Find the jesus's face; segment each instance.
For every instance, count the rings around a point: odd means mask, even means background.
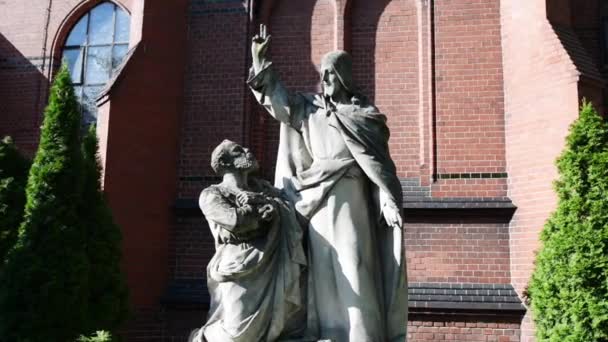
[[[323,92],[325,96],[334,97],[341,92],[344,91],[343,87],[333,67],[324,65],[322,65],[321,70],[322,83],[323,87]]]

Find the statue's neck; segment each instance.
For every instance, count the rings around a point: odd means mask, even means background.
[[[228,188],[235,190],[246,190],[249,188],[248,183],[248,173],[244,172],[231,172],[223,175],[222,185]]]
[[[350,105],[351,103],[351,96],[348,92],[344,91],[341,91],[336,94],[329,96],[325,95],[334,106],[343,105]]]

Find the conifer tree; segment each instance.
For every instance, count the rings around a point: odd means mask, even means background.
[[[528,288],[528,294],[531,304],[539,341],[595,342],[608,341],[608,124],[597,113],[589,103],[583,103],[579,118],[571,126],[565,149],[557,161],[560,176],[555,185],[558,197],[558,207],[549,219],[541,234],[542,246],[537,256],[535,269]]]
[[[0,273],[2,269],[8,250],[13,246],[18,235],[18,228],[22,220],[25,203],[25,189],[30,162],[17,149],[10,137],[5,137],[0,143]]]
[[[90,333],[101,330],[113,331],[125,320],[127,312],[127,288],[120,268],[121,252],[120,244],[122,237],[120,229],[114,222],[109,208],[105,200],[101,186],[101,165],[98,155],[98,143],[95,126],[92,125],[83,139],[84,182],[83,189],[82,213],[86,229],[86,250],[90,266],[89,276],[88,313],[88,325],[86,333]]]
[[[88,276],[88,264],[85,251],[84,229],[78,213],[82,187],[81,174],[82,160],[79,135],[81,120],[79,108],[71,83],[68,70],[65,64],[56,76],[52,86],[48,105],[45,111],[39,146],[29,173],[26,191],[26,203],[23,221],[19,229],[19,236],[7,259],[4,270],[0,276],[0,341],[22,342],[55,341],[59,342],[75,340],[80,334],[87,310]]]

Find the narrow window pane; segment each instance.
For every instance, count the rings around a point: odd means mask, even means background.
[[[115,37],[114,41],[118,43],[124,42],[128,43],[129,39],[130,27],[130,20],[129,16],[127,12],[117,7],[116,16],[116,24]]]
[[[91,16],[89,30],[89,44],[108,44],[112,42],[113,36],[113,19],[114,5],[110,3],[104,3],[99,5],[92,10],[90,16]]]
[[[97,108],[96,101],[100,91],[103,87],[96,86],[92,87],[88,86],[84,88],[83,96],[81,101],[83,108],[83,122],[87,127],[91,123],[96,122],[97,118]]]
[[[77,84],[82,83],[82,77],[83,55],[83,48],[72,48],[64,50],[63,61],[67,64],[71,75],[72,83]]]
[[[108,80],[111,69],[111,46],[104,46],[102,47],[89,47],[86,66],[85,81],[86,84],[103,84]]]
[[[114,48],[112,58],[112,70],[114,71],[120,64],[123,60],[128,50],[128,45],[126,44],[122,44],[120,45],[115,45]]]
[[[77,46],[85,44],[86,38],[87,22],[88,14],[83,16],[74,27],[70,33],[67,40],[66,45],[69,46]]]

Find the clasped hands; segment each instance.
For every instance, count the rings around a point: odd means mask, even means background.
[[[262,194],[253,192],[245,191],[240,191],[236,196],[237,205],[239,206],[238,210],[244,215],[252,214],[256,215],[261,219],[265,221],[271,221],[275,217],[276,211],[275,207],[269,199]]]

